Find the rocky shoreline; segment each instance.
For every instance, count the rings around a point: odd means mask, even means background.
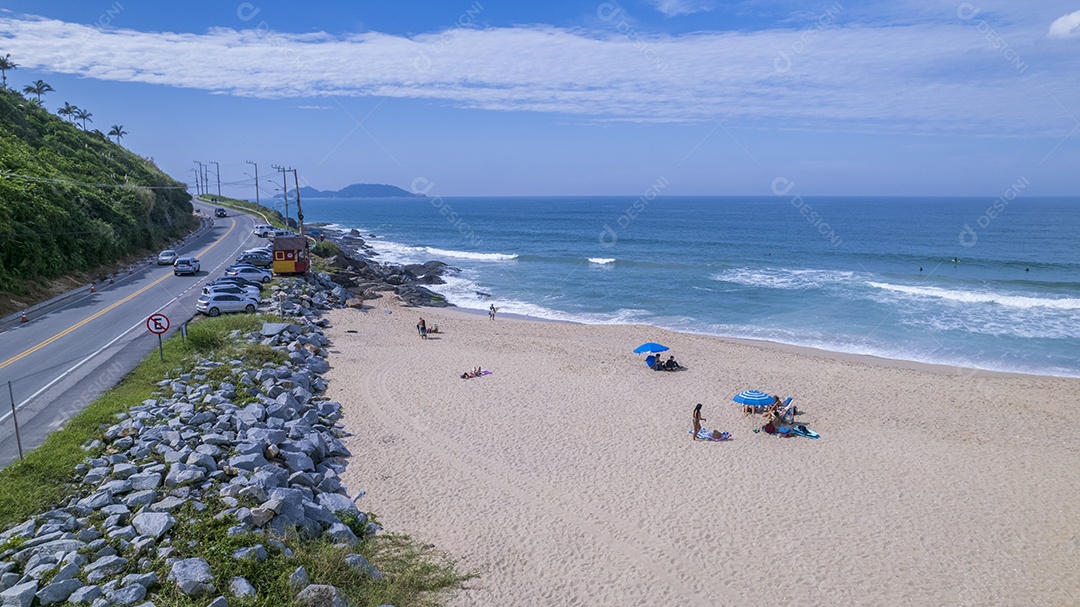
[[[67,501],[0,533],[0,605],[24,607],[68,602],[103,607],[111,605],[154,605],[145,600],[148,594],[169,584],[186,596],[205,597],[209,606],[224,607],[231,596],[248,601],[259,598],[260,589],[239,574],[224,584],[207,559],[192,556],[193,542],[174,540],[173,533],[190,519],[228,521],[226,537],[252,538],[230,552],[231,560],[259,562],[293,556],[282,539],[295,532],[308,539],[324,538],[341,550],[343,562],[359,576],[378,579],[383,575],[351,549],[379,528],[354,504],[364,493],[350,497],[339,479],[349,453],[342,443],[341,405],[322,396],[328,384],[320,375],[329,369],[323,310],[344,306],[349,294],[324,273],[285,280],[266,298],[260,310],[293,319],[286,323],[266,323],[255,333],[229,335],[234,341],[265,346],[284,355],[286,362],[249,367],[244,360],[198,359],[193,368],[161,380],[155,397],[133,407],[85,448],[97,454],[78,466]],[[290,592],[298,603],[309,605],[345,604],[337,587],[310,583],[309,573],[300,566],[289,575]]]
[[[339,247],[344,253],[330,257],[326,261],[334,269],[330,275],[332,280],[350,293],[350,306],[359,307],[364,299],[377,299],[387,292],[392,292],[399,296],[406,306],[415,307],[421,306],[442,307],[453,306],[443,296],[428,289],[425,285],[444,284],[443,275],[448,272],[461,271],[440,261],[429,261],[423,264],[402,265],[389,263],[383,264],[373,258],[378,255],[366,242],[357,229],[346,232],[326,232],[327,238]]]

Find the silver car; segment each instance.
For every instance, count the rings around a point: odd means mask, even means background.
[[[250,297],[226,293],[217,293],[201,295],[196,304],[196,310],[208,316],[215,317],[224,312],[238,312],[253,313],[257,310],[258,300]]]
[[[157,265],[171,265],[178,259],[178,254],[175,250],[167,249],[160,252],[157,258]]]
[[[203,295],[207,295],[221,293],[239,295],[256,299],[257,301],[261,296],[258,287],[237,285],[236,284],[230,285],[218,284],[220,285],[205,285],[202,291]]]
[[[225,274],[228,276],[239,276],[254,281],[265,283],[273,279],[273,275],[271,271],[251,266],[236,266],[226,270]]]

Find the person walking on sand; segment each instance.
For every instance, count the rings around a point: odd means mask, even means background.
[[[421,338],[427,340],[427,329],[425,320],[421,317],[417,325],[418,333]]]
[[[489,308],[489,320],[493,320],[495,319],[495,315],[498,309],[492,303]]]
[[[701,422],[706,421],[706,419],[701,415],[702,404],[698,403],[693,411],[693,425],[692,440],[696,441],[698,437],[698,434],[701,429]]]

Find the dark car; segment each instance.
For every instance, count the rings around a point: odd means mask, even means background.
[[[214,212],[216,217],[228,217],[227,210],[223,208],[216,208]]]
[[[258,287],[261,291],[263,287],[262,283],[246,279],[247,278],[232,276],[234,277],[224,276],[208,283],[208,286],[217,285],[229,285],[252,286]]]
[[[270,254],[262,252],[245,252],[235,259],[236,264],[248,264],[258,267],[267,268],[271,266],[273,262],[272,256]]]

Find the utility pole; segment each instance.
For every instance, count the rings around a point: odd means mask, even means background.
[[[298,224],[300,237],[304,237],[304,227],[303,220],[304,218],[301,206],[299,188],[297,173],[297,169],[291,169],[294,175],[294,179],[296,200]]]
[[[195,176],[195,184],[197,192],[197,197],[200,193],[200,188],[199,177],[197,169],[193,168],[190,170],[192,170]]]
[[[218,161],[212,161],[208,164],[214,164],[216,168],[216,173],[215,171],[217,181],[218,201],[220,202],[222,196],[221,195],[220,169]]]
[[[198,196],[202,196],[206,191],[202,188],[203,173],[202,175],[203,163],[197,160],[193,162],[199,165],[199,170],[196,176],[197,194]]]
[[[255,176],[255,186],[256,200],[256,204],[261,206],[259,199],[259,182],[258,175],[257,162],[248,160],[245,162],[254,166]]]
[[[287,180],[286,173],[289,169],[279,165],[272,165],[273,168],[281,172],[283,177],[283,194],[285,205],[285,225],[287,229],[289,225],[288,222],[289,217],[288,208]]]

